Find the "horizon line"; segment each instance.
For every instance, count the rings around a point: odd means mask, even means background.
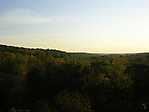
[[[134,51],[130,52],[100,52],[96,51],[98,52],[83,51],[76,51],[70,50],[72,51],[68,50],[61,49],[55,48],[51,48],[47,47],[49,48],[41,47],[31,47],[25,46],[15,45],[1,44],[0,42],[0,46],[14,47],[18,48],[31,49],[37,49],[48,50],[46,49],[53,50],[62,51],[68,53],[79,53],[94,54],[142,54],[149,53],[149,51],[140,51],[132,52]]]

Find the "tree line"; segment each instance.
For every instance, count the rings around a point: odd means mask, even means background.
[[[86,54],[76,54],[59,51],[55,50],[43,49],[31,49],[14,47],[1,45],[0,48],[0,112],[7,112],[16,110],[27,110],[33,112],[107,112],[111,111],[120,112],[139,112],[148,111],[149,107],[149,64],[148,66],[149,58],[149,54],[145,54],[117,55]]]

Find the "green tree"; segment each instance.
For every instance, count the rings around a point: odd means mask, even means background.
[[[56,98],[56,103],[58,107],[61,112],[93,112],[89,99],[78,92],[73,92],[66,91],[59,93],[59,94]]]

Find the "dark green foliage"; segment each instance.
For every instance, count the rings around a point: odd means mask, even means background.
[[[32,112],[107,112],[111,111],[118,112],[137,112],[148,111],[149,107],[149,58],[149,54],[145,53],[146,54],[118,55],[113,54],[109,55],[98,54],[76,53],[68,53],[60,51],[55,50],[31,49],[12,47],[0,45],[0,111],[8,112],[9,111],[23,111],[28,110]]]
[[[92,107],[91,109],[91,105],[88,98],[78,92],[74,91],[64,91],[60,93],[59,93],[56,98],[56,102],[57,108],[58,108],[60,112],[93,112]]]

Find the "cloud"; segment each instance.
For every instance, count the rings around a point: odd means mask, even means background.
[[[47,23],[51,22],[50,18],[41,16],[36,13],[29,10],[21,9],[14,9],[12,10],[7,12],[1,16],[0,17],[0,23],[3,24],[36,24]]]
[[[0,24],[46,24],[65,23],[65,22],[70,23],[74,23],[79,22],[79,19],[75,17],[69,16],[48,16],[40,15],[39,13],[26,9],[14,9],[10,11],[9,11],[4,14],[0,16]]]
[[[72,27],[76,25],[76,23],[79,23],[79,19],[78,17],[70,16],[53,16],[45,15],[38,13],[38,12],[27,9],[23,9],[17,8],[8,11],[0,15],[0,36],[8,35],[11,36],[18,34],[24,35],[26,34],[30,35],[35,34],[39,34],[44,35],[42,34],[57,33],[65,33],[62,31],[67,31],[75,27]]]

